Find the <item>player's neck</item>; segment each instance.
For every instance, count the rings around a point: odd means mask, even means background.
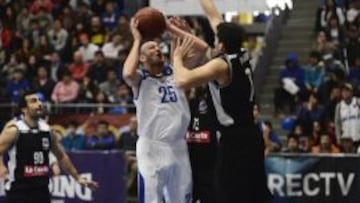
[[[162,74],[163,72],[163,66],[152,66],[152,67],[147,69],[151,75],[158,76]]]
[[[37,127],[38,124],[36,119],[31,118],[29,115],[24,115],[24,121],[30,128]]]

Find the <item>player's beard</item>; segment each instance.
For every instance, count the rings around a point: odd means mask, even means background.
[[[33,120],[37,120],[45,116],[45,109],[43,108],[39,109],[38,107],[38,109],[34,109],[30,111],[29,110],[29,115]]]
[[[162,67],[164,66],[164,61],[163,59],[158,57],[158,56],[151,58],[151,60],[149,61],[151,65],[151,66]]]

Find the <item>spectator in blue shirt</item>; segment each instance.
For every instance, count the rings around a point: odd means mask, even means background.
[[[78,122],[74,121],[70,121],[68,126],[67,133],[61,140],[64,147],[67,151],[77,150],[81,150],[84,149],[85,141],[84,134],[83,134],[77,130],[78,128]]]
[[[96,134],[89,137],[86,142],[86,148],[92,150],[111,150],[115,148],[116,144],[116,139],[114,135],[110,132],[109,127],[109,123],[106,121],[101,121],[97,124],[97,128],[95,133]]]
[[[321,60],[322,58],[321,54],[317,51],[312,51],[309,56],[309,63],[305,68],[305,84],[308,91],[309,92],[317,93],[317,92],[324,81],[325,73],[323,64]]]
[[[105,8],[105,12],[102,14],[101,19],[103,24],[108,31],[113,31],[113,30],[118,24],[119,15],[119,11],[116,4],[114,2],[110,1],[106,3]]]
[[[281,87],[275,89],[274,98],[275,113],[277,114],[282,112],[284,107],[284,106],[288,105],[290,110],[290,114],[295,112],[296,103],[297,95],[298,97],[302,93],[305,86],[304,73],[304,71],[299,64],[297,55],[294,53],[289,53],[285,61],[285,65],[284,69],[280,72],[280,78]],[[297,92],[293,93],[290,92],[284,88],[284,80],[291,80],[297,86],[298,90]]]
[[[318,103],[318,100],[315,94],[310,94],[307,102],[303,103],[303,105],[299,107],[298,111],[297,112],[297,123],[301,123],[304,127],[304,133],[309,135],[312,133],[313,129],[313,123],[317,121],[321,124],[323,124],[325,119],[325,115],[324,108],[321,104]]]
[[[273,130],[272,123],[269,121],[262,121],[260,118],[261,115],[260,110],[260,106],[257,104],[255,104],[253,108],[253,112],[256,126],[258,126],[258,128],[263,136],[265,144],[265,154],[267,154],[271,152],[277,152],[281,150],[281,142],[278,134]]]
[[[360,56],[357,56],[355,59],[354,65],[355,66],[351,67],[350,72],[348,76],[348,82],[350,82],[355,88],[355,95],[358,96],[360,95],[359,93],[360,89]]]
[[[24,73],[22,70],[18,69],[14,71],[12,80],[8,82],[7,87],[6,86],[7,93],[11,100],[11,102],[18,102],[18,101],[23,93],[25,91],[29,89],[30,89],[30,84],[28,80],[24,78]]]

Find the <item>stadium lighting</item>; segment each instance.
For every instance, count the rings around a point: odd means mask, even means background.
[[[270,8],[278,7],[282,10],[284,10],[286,6],[287,5],[290,10],[293,8],[293,1],[291,0],[266,0],[267,4]]]

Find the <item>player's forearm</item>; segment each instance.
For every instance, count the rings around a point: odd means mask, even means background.
[[[183,59],[180,57],[174,57],[174,61],[173,68],[175,81],[178,87],[185,88],[186,88],[188,84],[187,84],[188,79],[190,76],[190,72],[184,65]]]
[[[194,43],[194,45],[193,45],[196,50],[202,52],[208,49],[208,47],[209,47],[207,43],[198,37],[195,36],[190,33],[184,31],[174,25],[171,25],[169,28],[169,30],[171,33],[177,37],[182,38],[182,39],[186,37],[191,37],[193,39]]]
[[[79,175],[76,168],[75,167],[72,163],[68,156],[65,153],[63,157],[59,162],[60,164],[63,169],[66,173],[70,175],[76,180],[80,179],[79,178]]]
[[[215,33],[217,33],[216,27],[222,22],[223,22],[222,16],[221,15],[217,9],[213,0],[199,0],[202,8],[204,11],[209,21],[214,32]]]
[[[125,62],[124,61],[123,76],[126,79],[133,79],[135,76],[136,78],[136,72],[138,65],[139,56],[140,48],[140,44],[141,44],[140,40],[135,40],[133,43],[133,45],[129,54]]]

